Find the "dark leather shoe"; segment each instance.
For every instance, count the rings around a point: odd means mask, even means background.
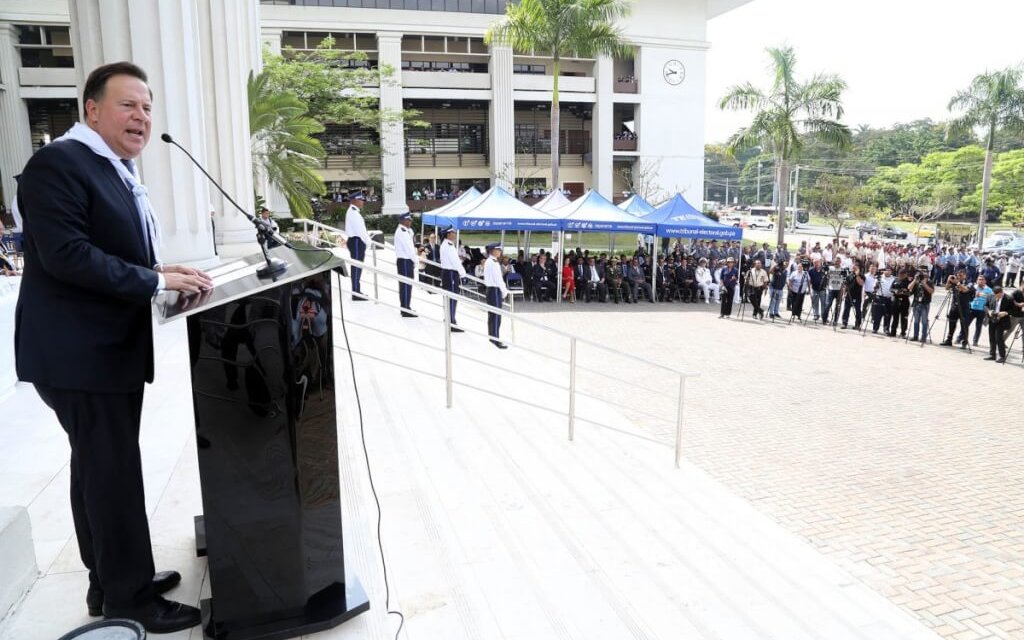
[[[181,580],[181,575],[176,571],[167,571],[154,574],[153,583],[153,587],[154,595],[162,595],[177,586]],[[95,617],[103,615],[104,593],[98,586],[90,585],[86,599],[89,615]]]
[[[453,325],[449,328],[452,333],[462,333],[465,331],[460,328],[457,326]]]
[[[500,349],[506,349],[509,347],[503,343],[498,340],[494,339],[493,338],[490,342]]]
[[[104,605],[103,614],[108,618],[125,618],[134,620],[143,625],[147,632],[156,634],[169,633],[190,628],[200,624],[202,618],[198,608],[172,601],[157,596],[148,604],[140,607],[128,608],[117,608]]]

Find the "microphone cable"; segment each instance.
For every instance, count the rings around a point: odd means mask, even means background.
[[[376,534],[381,563],[385,589],[385,605],[386,615],[398,615],[399,623],[395,633],[395,640],[397,640],[404,626],[405,619],[401,611],[391,609],[390,598],[390,589],[387,566],[383,550],[382,535],[382,518],[380,502],[373,478],[366,442],[363,410],[356,375],[356,370],[345,323],[341,273],[337,273],[337,278],[339,287],[338,304],[344,341],[349,361],[358,415],[361,442],[370,486],[376,507]]]

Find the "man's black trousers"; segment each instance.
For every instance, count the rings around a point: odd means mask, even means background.
[[[37,383],[36,388],[41,398],[56,414],[69,439],[71,448],[70,469],[70,497],[75,530],[82,561],[89,571],[90,584],[102,587],[106,603],[115,607],[130,608],[148,603],[153,598],[152,585],[154,566],[145,502],[139,442],[143,389],[130,393],[95,393],[51,388]]]

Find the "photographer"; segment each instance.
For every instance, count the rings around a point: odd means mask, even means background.
[[[975,324],[974,336],[972,342],[973,346],[977,347],[985,317],[986,306],[989,299],[993,294],[993,291],[987,284],[986,278],[982,275],[978,275],[975,284],[972,288],[973,295],[970,304],[970,312],[965,323],[964,333],[963,337],[966,341],[970,326],[973,321]],[[970,273],[970,268],[968,268],[968,276]]]
[[[825,308],[822,315],[825,322],[835,324],[832,320],[832,306],[834,302],[836,306],[835,317],[838,318],[840,301],[843,287],[848,274],[842,267],[840,259],[836,257],[833,265],[828,267],[826,277],[826,297]]]
[[[764,292],[765,287],[769,280],[767,272],[762,267],[762,262],[756,258],[753,263],[753,268],[748,271],[745,278],[746,288],[746,292],[753,309],[754,318],[764,318],[764,312],[761,306],[761,302]]]
[[[928,266],[922,266],[918,270],[909,288],[911,294],[913,315],[912,323],[913,329],[911,340],[916,341],[926,342],[928,334],[928,315],[934,289],[928,276]]]
[[[779,309],[783,290],[785,290],[787,285],[787,268],[785,262],[780,259],[773,264],[769,273],[769,317],[773,319],[780,318]]]
[[[953,339],[958,326],[960,330],[958,340],[962,347],[967,345],[967,322],[970,312],[970,304],[974,296],[974,292],[966,282],[966,271],[962,266],[955,274],[948,277],[944,286],[950,296],[954,296],[950,301],[949,308],[947,312],[948,334],[945,340],[940,345],[945,346],[953,346]]]
[[[885,267],[876,287],[876,294],[875,303],[872,307],[873,325],[872,329],[874,334],[878,333],[880,321],[882,324],[883,331],[888,334],[892,321],[893,299],[893,287],[895,280],[890,267]]]
[[[826,285],[825,273],[821,267],[821,259],[816,257],[813,261],[813,266],[805,273],[810,280],[811,292],[812,311],[815,321],[818,321],[821,317],[825,315]]]
[[[900,337],[906,337],[910,307],[910,293],[909,289],[911,281],[906,269],[901,267],[898,277],[892,287],[893,297],[893,315],[889,333],[890,337],[896,337],[897,327],[899,327]]]
[[[847,329],[851,306],[854,311],[855,319],[854,331],[861,328],[862,319],[861,298],[865,284],[865,280],[861,273],[860,262],[853,262],[851,271],[845,282],[846,292],[846,298],[843,309],[842,326],[843,329]]]
[[[792,314],[791,319],[795,318],[799,320],[802,314],[804,299],[810,288],[810,280],[806,271],[804,271],[804,261],[797,261],[796,268],[788,277],[788,287],[791,294],[791,310]]]
[[[878,285],[877,264],[873,263],[868,264],[867,272],[863,277],[864,282],[863,289],[864,299],[862,309],[862,316],[866,316],[871,308],[875,300],[876,292]]]

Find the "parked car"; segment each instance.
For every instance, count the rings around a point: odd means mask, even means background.
[[[857,224],[854,228],[857,232],[862,231],[866,234],[877,234],[880,232],[880,228],[878,224],[874,222],[863,222]]]
[[[918,231],[917,235],[919,239],[931,238],[935,236],[936,230],[933,225],[922,225]]]
[[[905,239],[909,236],[907,232],[894,226],[886,226],[881,232],[882,237],[888,239]]]
[[[774,229],[774,223],[771,218],[765,215],[748,215],[744,221],[747,228],[754,229],[762,228],[771,230]]]
[[[736,227],[743,227],[743,221],[741,217],[737,215],[733,214],[729,214],[721,213],[718,220],[720,224],[730,225]]]

